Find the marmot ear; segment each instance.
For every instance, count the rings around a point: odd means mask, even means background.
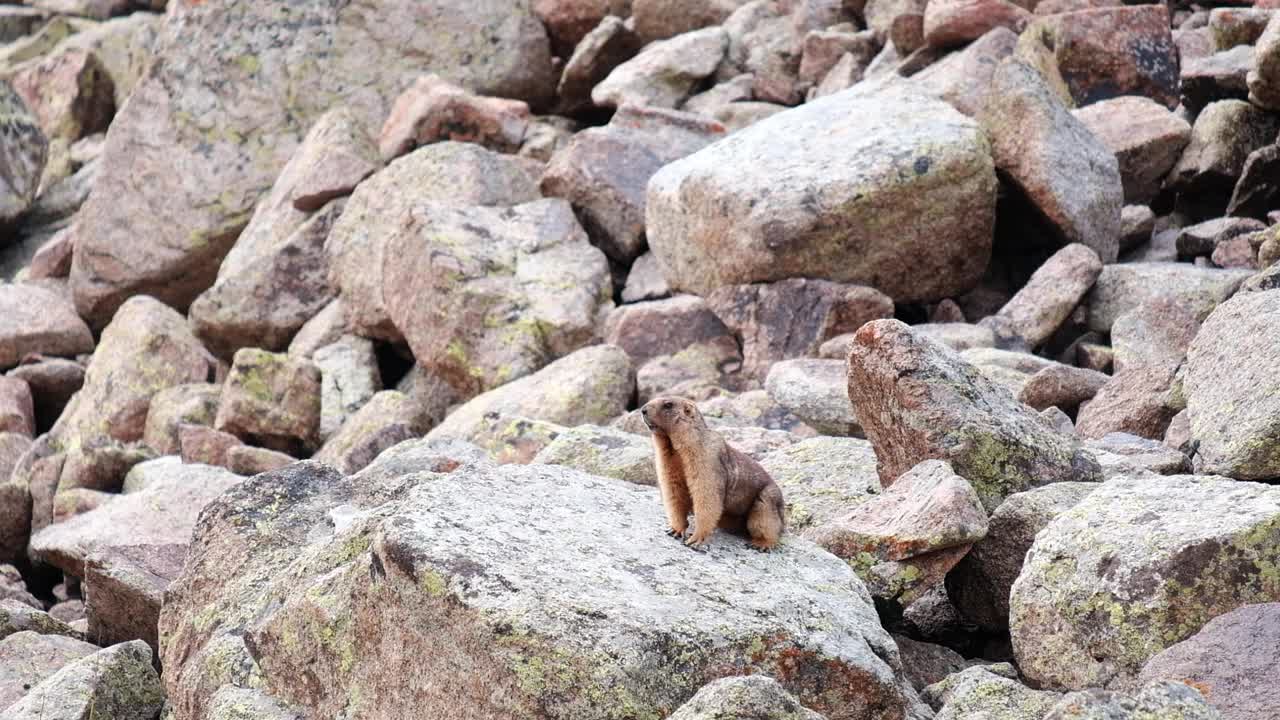
[[[682,408],[684,415],[691,417],[693,413],[692,410],[692,406],[689,404],[684,404]]]

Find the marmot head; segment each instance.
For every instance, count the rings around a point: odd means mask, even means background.
[[[705,425],[702,416],[694,403],[684,398],[673,396],[665,396],[652,399],[640,409],[641,416],[646,426],[653,432],[670,433],[681,426],[700,427]]]

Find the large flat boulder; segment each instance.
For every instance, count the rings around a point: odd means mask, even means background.
[[[78,309],[96,327],[104,326],[116,308],[132,295],[147,292],[182,310],[213,282],[220,263],[312,122],[342,99],[371,128],[381,123],[396,96],[423,72],[433,71],[473,91],[546,103],[554,90],[555,78],[547,36],[526,0],[432,1],[366,0],[337,6],[279,0],[240,0],[177,6],[163,25],[156,61],[110,126],[98,178],[77,224],[72,284]]]
[[[403,444],[349,479],[307,462],[246,481],[204,514],[184,574],[168,593],[161,623],[169,700],[178,719],[202,718],[211,696],[227,686],[262,688],[273,698],[318,716],[378,714],[443,715],[472,719],[509,715],[554,718],[608,718],[624,706],[629,716],[660,717],[672,713],[708,682],[728,674],[771,674],[801,703],[831,718],[924,718],[929,715],[901,675],[900,657],[891,638],[880,626],[869,597],[848,566],[806,542],[792,538],[775,556],[753,553],[745,543],[722,543],[709,554],[696,554],[661,533],[662,511],[656,490],[548,465],[502,466],[470,462],[453,450],[422,442]],[[397,673],[366,672],[395,658]]]
[[[704,295],[719,286],[805,277],[871,285],[899,301],[934,300],[964,292],[976,284],[989,259],[994,221],[996,179],[987,142],[975,123],[942,101],[905,90],[876,92],[854,89],[778,113],[661,169],[650,181],[646,209],[647,238],[672,288]]]
[[[1014,651],[1024,676],[1039,686],[1069,689],[1124,688],[1132,684],[1149,658],[1194,634],[1214,617],[1251,603],[1278,601],[1280,593],[1274,562],[1280,550],[1280,488],[1212,476],[1168,476],[1156,480],[1141,474],[1108,480],[1038,534],[1010,596],[1010,626]]]

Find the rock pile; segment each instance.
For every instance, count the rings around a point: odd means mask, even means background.
[[[0,720],[60,717],[191,720],[406,717],[612,719],[1280,718],[1280,579],[1280,2],[1131,4],[1057,0],[372,0],[340,4],[272,0],[28,0],[0,5]],[[756,554],[728,528],[698,554],[666,536],[653,441],[635,409],[660,394],[689,397],[710,426],[769,472],[783,491],[789,528],[775,552]]]

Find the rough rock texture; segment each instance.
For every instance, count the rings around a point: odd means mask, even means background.
[[[1270,291],[1238,295],[1220,306],[1210,314],[1192,342],[1188,355],[1185,390],[1192,435],[1198,443],[1198,471],[1251,480],[1280,478],[1280,431],[1275,404],[1279,392],[1276,365],[1280,343],[1280,331],[1276,324],[1280,316],[1280,293]]]
[[[666,299],[622,305],[613,310],[605,321],[604,340],[625,350],[635,363],[641,364],[656,357],[672,354],[697,343],[706,342],[730,335],[730,331],[704,299],[690,295],[679,295]]]
[[[1110,380],[1110,376],[1097,371],[1060,364],[1056,364],[1037,371],[1024,383],[1018,395],[1019,400],[1038,410],[1045,410],[1051,407],[1056,407],[1064,411],[1074,411],[1083,403],[1093,398]]]
[[[1274,142],[1280,121],[1272,114],[1241,100],[1229,99],[1212,103],[1199,113],[1193,126],[1191,139],[1169,178],[1180,186],[1191,191],[1220,190],[1228,197],[1251,152]]]
[[[636,35],[630,23],[617,16],[611,15],[601,19],[597,25],[586,34],[567,57],[557,90],[560,110],[567,112],[581,111],[592,107],[591,90],[609,75],[615,68],[633,57],[643,44]]]
[[[1029,346],[1036,347],[1044,343],[1061,326],[1092,287],[1104,265],[1096,252],[1085,245],[1071,244],[1056,253],[1040,266],[1027,282],[999,312],[998,317],[1008,321],[1009,327],[1026,341]]]
[[[628,104],[675,108],[690,95],[696,84],[713,73],[723,58],[728,45],[728,37],[722,28],[710,27],[649,44],[634,58],[620,65],[592,90],[591,97],[596,106],[618,107]]]
[[[1177,390],[1175,368],[1153,365],[1127,370],[1114,376],[1081,408],[1077,418],[1076,428],[1079,435],[1088,438],[1100,438],[1112,432],[1122,432],[1153,439],[1162,438],[1174,416],[1181,410],[1183,404]]]
[[[717,543],[709,555],[694,554],[660,533],[661,508],[655,490],[546,465],[496,467],[473,463],[424,442],[404,444],[352,479],[304,463],[248,481],[204,515],[183,577],[170,589],[160,623],[166,675],[170,701],[179,717],[196,717],[221,685],[267,687],[271,696],[316,714],[451,713],[466,719],[513,713],[558,718],[604,718],[625,707],[638,716],[665,716],[718,676],[755,672],[774,675],[797,700],[832,718],[927,718],[909,686],[896,677],[901,661],[851,569],[808,543],[792,539],[773,557],[751,552],[744,543]],[[411,685],[360,670],[393,658],[418,681]],[[817,674],[791,675],[781,669],[800,662]],[[661,568],[678,562],[691,572],[673,575]],[[820,617],[822,631],[808,625]]]
[[[760,455],[758,459],[782,489],[787,506],[788,531],[808,537],[815,529],[845,516],[853,508],[879,495],[882,490],[875,466],[875,455],[870,443],[859,439],[822,436],[789,443]]]
[[[54,566],[73,576],[82,575],[87,555],[120,546],[143,545],[188,544],[198,517],[205,505],[242,479],[228,472],[204,472],[197,478],[188,476],[177,467],[178,471],[156,480],[139,491],[125,495],[101,507],[40,531],[31,538],[30,553],[34,559]]]
[[[1229,215],[1242,215],[1256,217],[1265,217],[1270,210],[1280,204],[1280,183],[1277,179],[1280,175],[1280,146],[1271,145],[1254,150],[1247,158],[1239,179],[1236,184],[1226,210]]]
[[[570,426],[586,423],[603,424],[623,413],[634,390],[634,377],[631,362],[625,351],[613,345],[597,345],[577,351],[532,374],[475,397],[453,412],[427,436],[438,439],[467,439],[480,428],[486,417],[494,413],[519,416]]]
[[[1274,13],[1256,44],[1256,64],[1250,71],[1247,79],[1250,100],[1263,107],[1273,109],[1280,109],[1280,18],[1280,13]]]
[[[657,486],[657,477],[652,439],[613,428],[590,425],[580,425],[573,428],[566,428],[534,457],[533,462],[538,463],[567,466],[594,475],[613,478],[642,485]]]
[[[349,194],[359,182],[379,168],[378,152],[369,133],[350,110],[339,108],[320,116],[284,167],[268,194],[257,205],[249,223],[221,264],[215,284],[199,296],[191,306],[192,323],[197,335],[219,354],[228,358],[240,347],[254,347],[274,351],[283,350],[300,327],[333,299],[335,291],[329,284],[325,242],[342,211],[341,202],[325,207],[329,200]]]
[[[999,62],[1012,53],[1017,43],[1018,35],[1005,27],[996,27],[963,49],[947,56],[910,77],[909,83],[924,92],[946,101],[968,117],[976,116],[986,102],[986,95],[992,75]]]
[[[354,473],[368,465],[382,452],[402,441],[419,437],[430,428],[425,408],[414,397],[395,391],[383,391],[374,395],[357,411],[349,417],[324,445],[314,458],[318,461],[328,463],[345,473]]]
[[[203,425],[179,425],[180,456],[184,463],[209,465],[223,467],[227,466],[227,455],[232,448],[244,445],[238,436]]]
[[[31,389],[36,412],[37,425],[39,429],[51,427],[56,421],[74,395],[82,388],[85,377],[85,367],[76,361],[57,358],[46,358],[42,356],[30,357],[31,362],[13,369],[6,376],[25,381]]]
[[[120,720],[148,720],[158,715],[164,702],[164,689],[151,662],[151,650],[144,642],[134,641],[113,646],[71,662],[33,688],[27,695],[0,714],[2,720],[77,720],[91,717],[116,718]]]
[[[826,720],[823,716],[804,707],[773,678],[762,675],[727,677],[710,683],[697,692],[691,699],[669,716],[670,720],[716,720],[720,718],[731,717],[740,720]]]
[[[1031,13],[1009,0],[931,0],[925,8],[923,29],[925,42],[930,46],[939,48],[965,44],[978,39],[996,27],[1004,27],[1020,32],[1031,18]]]
[[[1094,250],[1105,264],[1117,259],[1123,187],[1116,156],[1079,120],[1075,118],[1036,68],[1011,57],[1002,62],[993,74],[988,102],[978,118],[990,139],[996,168],[1006,174],[1059,235],[1063,243],[1080,243]]]
[[[3,124],[5,140],[2,159],[7,171],[0,183],[0,222],[8,223],[14,220],[28,209],[35,200],[41,177],[49,153],[49,143],[36,118],[20,96],[7,81],[0,81],[0,120]]]
[[[521,158],[496,153],[470,143],[444,142],[426,146],[392,162],[356,188],[326,241],[330,283],[340,291],[350,331],[367,337],[395,341],[404,339],[388,317],[384,293],[384,261],[389,239],[400,229],[407,211],[422,203],[447,203],[461,205],[509,205],[538,199],[537,170]]]
[[[325,346],[313,353],[312,360],[321,374],[321,410],[319,432],[320,440],[327,440],[337,432],[339,428],[383,387],[373,341],[355,336],[345,336],[336,342]]]
[[[1043,529],[1058,515],[1073,507],[1101,485],[1095,483],[1062,482],[1011,495],[990,516],[987,533],[946,577],[947,595],[965,619],[986,630],[999,633],[1008,627],[1010,590],[1021,572],[1025,556],[1032,545],[1038,532]]]
[[[1157,297],[1143,302],[1118,316],[1111,327],[1111,339],[1114,352],[1114,368],[1117,375],[1139,368],[1150,367],[1173,369],[1182,363],[1204,317],[1210,308],[1196,308],[1194,303],[1187,303],[1176,297]]]
[[[1275,576],[1274,559],[1280,548],[1280,538],[1274,530],[1280,521],[1280,489],[1210,476],[1170,476],[1153,483],[1149,477],[1113,478],[1057,518],[1037,537],[1011,593],[1010,623],[1013,645],[1021,670],[1035,684],[1071,689],[1124,687],[1134,681],[1148,658],[1194,634],[1211,619],[1246,604],[1280,600],[1280,583]]]
[[[1124,189],[1124,202],[1129,203],[1149,202],[1159,192],[1162,181],[1178,160],[1191,137],[1191,124],[1156,101],[1138,96],[1125,96],[1099,102],[1078,109],[1072,112],[1117,158]]]
[[[378,151],[384,161],[389,161],[421,145],[447,140],[476,143],[497,151],[512,152],[519,149],[529,125],[530,115],[527,103],[496,97],[477,96],[433,73],[417,78],[412,86],[397,98],[378,136]]]
[[[236,353],[227,380],[222,389],[215,424],[216,428],[244,438],[256,438],[263,442],[314,447],[317,443],[321,411],[321,375],[317,367],[309,361],[292,359],[285,355],[246,347]]]
[[[1041,720],[1060,698],[1058,693],[1030,689],[1016,680],[1016,674],[1008,667],[1010,677],[986,667],[970,667],[926,688],[922,696],[938,710],[934,720]]]
[[[1147,473],[1170,475],[1188,473],[1192,468],[1187,456],[1181,450],[1165,446],[1164,442],[1121,432],[1114,432],[1097,439],[1087,441],[1085,445],[1099,461],[1107,479],[1121,475],[1132,476]]]
[[[892,317],[894,308],[892,300],[882,292],[868,287],[818,280],[798,278],[776,282],[720,287],[707,296],[707,304],[735,334],[742,346],[744,373],[763,381],[774,363],[785,359],[816,355],[822,343],[836,335],[853,332],[870,320]]]
[[[455,208],[442,205],[416,206],[387,243],[385,295],[390,318],[403,333],[419,364],[446,382],[465,399],[526,375],[596,340],[601,319],[612,307],[612,287],[605,256],[589,244],[566,200],[546,199],[504,210],[483,207]]]
[[[994,510],[1005,496],[1041,485],[1069,480],[1084,481],[1098,480],[1098,464],[1072,440],[1048,428],[1037,414],[947,348],[893,319],[869,323],[857,332],[849,358],[848,392],[858,418],[877,452],[880,477],[886,485],[923,460],[933,458],[950,461],[958,474],[970,482],[988,511]]]
[[[9,369],[19,364],[26,355],[33,354],[60,356],[73,356],[94,351],[94,339],[87,326],[76,314],[74,307],[62,295],[36,285],[2,283],[0,287],[0,370]]]
[[[984,664],[979,660],[968,660],[956,652],[942,645],[914,640],[900,635],[893,635],[903,659],[906,674],[915,688],[919,691],[953,674],[973,665]]]
[[[1091,690],[1069,693],[1045,716],[1045,720],[1108,720],[1112,718],[1177,718],[1181,720],[1220,720],[1221,716],[1208,703],[1197,689],[1180,682],[1167,681],[1152,683],[1133,695],[1101,690]]]
[[[847,364],[842,360],[797,359],[779,361],[772,366],[766,379],[765,387],[771,399],[800,418],[807,424],[825,435],[861,435],[862,431],[846,391],[848,381]]]
[[[1105,266],[1087,299],[1089,311],[1087,323],[1089,328],[1101,332],[1110,332],[1113,324],[1119,316],[1149,300],[1157,298],[1170,298],[1192,311],[1204,314],[1233,294],[1243,281],[1250,277],[1250,271],[1206,268],[1184,263],[1162,262],[1117,263]]]
[[[154,394],[170,387],[209,380],[212,358],[190,331],[184,318],[175,311],[148,296],[137,296],[124,303],[102,334],[98,347],[86,370],[83,388],[73,398],[50,433],[59,449],[71,449],[98,439],[110,438],[123,442],[137,441],[143,437],[149,407]]]
[[[30,388],[27,383],[19,379],[0,376],[0,433],[17,433],[31,438],[35,433],[35,424],[34,407]]]
[[[830,96],[773,116],[661,169],[650,181],[646,209],[647,238],[672,288],[704,294],[719,286],[800,277],[818,278],[873,286],[896,300],[935,300],[961,292],[976,284],[987,262],[992,233],[996,182],[988,147],[976,124],[942,102],[900,89],[881,93],[853,91]]]
[[[187,554],[186,543],[170,544],[132,545],[114,546],[88,555],[84,567],[83,586],[87,601],[88,636],[104,646],[134,640],[143,640],[158,654],[159,646],[157,626],[165,588],[180,574]]]
[[[664,165],[695,152],[725,135],[725,129],[719,123],[686,113],[649,107],[623,105],[604,127],[589,128],[575,135],[564,149],[554,154],[540,182],[541,192],[550,197],[560,197],[569,200],[593,243],[616,262],[633,262],[645,249],[645,199],[648,180]]]
[[[0,641],[0,705],[7,707],[20,700],[28,691],[72,661],[91,655],[99,650],[97,646],[72,637],[39,633],[30,631],[12,633]]]
[[[152,397],[147,416],[143,437],[143,442],[160,455],[174,455],[180,452],[179,427],[185,424],[212,426],[218,409],[221,387],[210,383],[194,383],[170,387],[158,392]]]
[[[1280,706],[1280,603],[1264,603],[1242,607],[1214,618],[1194,635],[1168,648],[1151,658],[1143,668],[1138,681],[1145,684],[1160,680],[1183,682],[1201,691],[1208,703],[1218,710],[1224,720],[1247,720],[1266,717]]]
[[[242,445],[229,449],[227,457],[227,468],[237,475],[250,476],[275,470],[293,463],[296,459],[284,453],[263,448]]]
[[[109,131],[100,174],[80,219],[72,275],[78,309],[97,327],[130,295],[146,291],[177,307],[184,307],[212,283],[219,264],[247,220],[251,210],[290,156],[310,123],[342,97],[368,125],[381,121],[392,100],[415,76],[432,69],[474,91],[546,102],[555,84],[547,36],[526,2],[482,2],[369,0],[340,8],[271,0],[179,6],[178,21],[166,23],[160,42],[162,61],[139,83]],[[155,181],[136,183],[139,168],[149,168]]]

